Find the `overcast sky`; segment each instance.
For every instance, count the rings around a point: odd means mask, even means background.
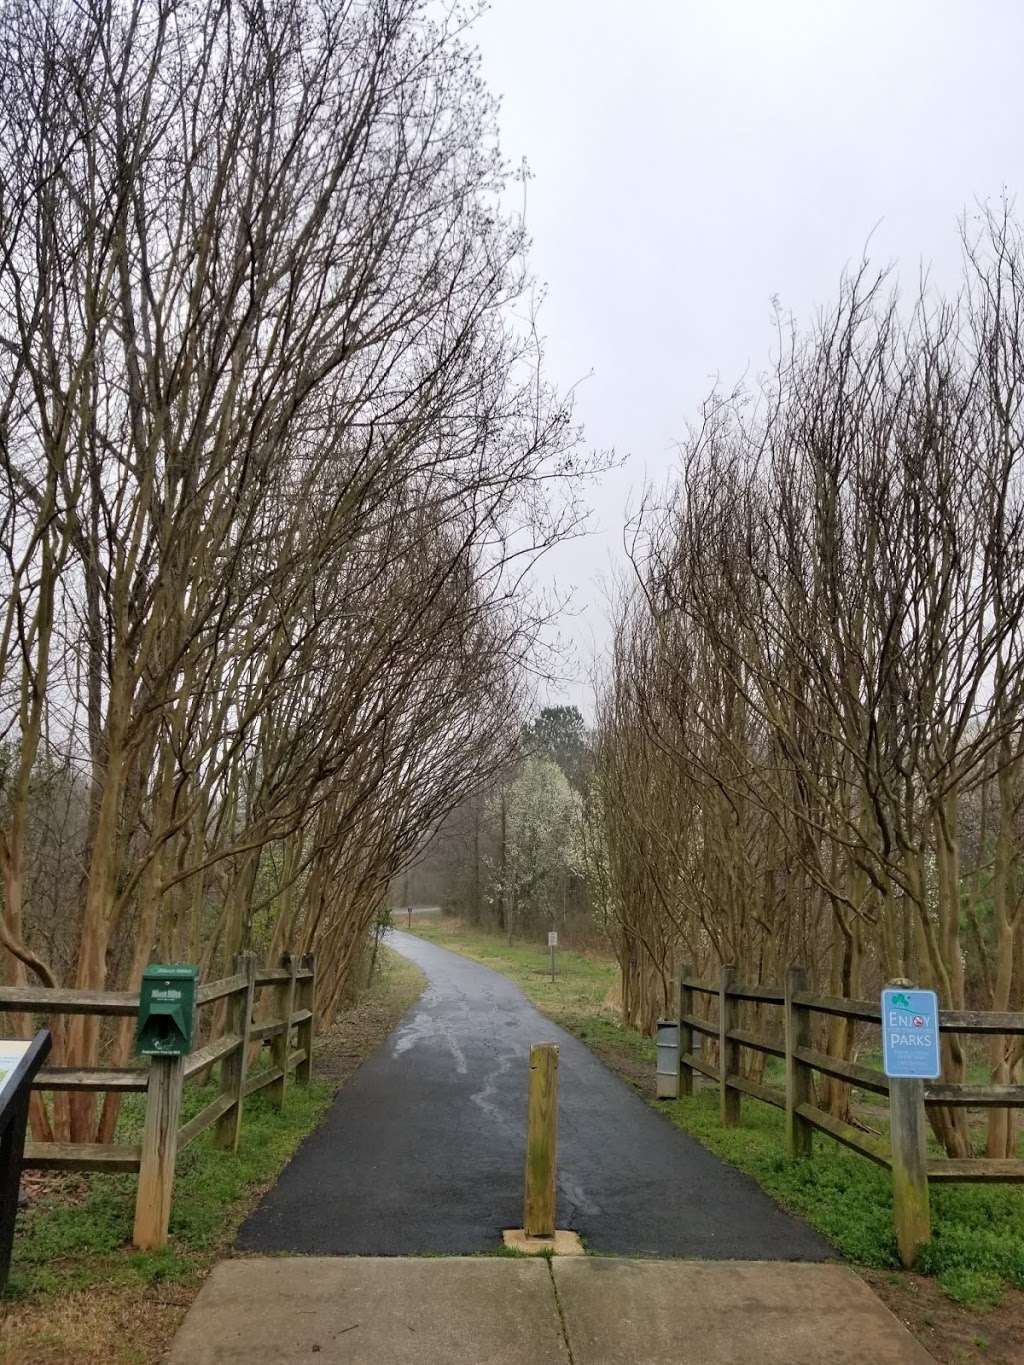
[[[624,512],[647,478],[661,483],[674,465],[677,445],[717,375],[726,383],[763,370],[772,350],[772,298],[802,320],[833,298],[843,267],[860,259],[868,240],[873,261],[896,264],[910,289],[923,262],[938,282],[954,283],[960,262],[956,223],[964,208],[1022,188],[1024,5],[1020,0],[622,0],[495,0],[476,33],[490,87],[502,97],[502,146],[509,160],[528,159],[533,175],[527,196],[533,268],[549,292],[542,319],[551,377],[563,387],[581,380],[576,407],[591,446],[613,446],[626,463],[592,492],[597,533],[553,558],[548,570],[562,587],[574,587],[579,616],[566,629],[581,657],[580,678],[563,690],[590,713],[589,660],[608,643],[602,580],[620,563]]]

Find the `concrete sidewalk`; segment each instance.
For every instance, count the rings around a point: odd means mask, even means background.
[[[216,1267],[190,1311],[171,1351],[170,1365],[295,1365],[580,1365],[886,1365],[933,1365],[932,1359],[853,1272],[839,1265],[809,1263],[660,1261],[594,1257],[539,1260],[492,1258],[302,1258],[229,1259]]]

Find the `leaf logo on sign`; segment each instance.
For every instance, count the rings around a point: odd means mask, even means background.
[[[891,1003],[893,1007],[902,1007],[907,1009],[911,1009],[911,1003],[908,996],[903,993],[898,993],[893,995]]]

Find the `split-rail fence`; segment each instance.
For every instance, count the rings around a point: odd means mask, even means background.
[[[680,1093],[692,1095],[695,1073],[718,1083],[721,1122],[728,1127],[739,1123],[743,1095],[779,1108],[785,1115],[786,1149],[792,1159],[810,1155],[813,1132],[822,1132],[891,1172],[897,1245],[904,1265],[911,1266],[930,1235],[929,1183],[957,1181],[1024,1182],[1024,1161],[1017,1159],[930,1157],[927,1152],[927,1106],[1024,1107],[1024,1085],[953,1084],[888,1077],[878,1069],[821,1052],[814,1047],[814,1016],[838,1016],[861,1023],[881,1025],[880,1004],[811,993],[805,967],[789,967],[783,988],[739,984],[734,966],[725,965],[717,983],[697,980],[688,966],[680,974],[678,1000]],[[889,1099],[890,1134],[887,1142],[831,1115],[815,1103],[813,1075],[822,1074]],[[1024,1035],[1024,1013],[940,1010],[941,1031],[969,1035]],[[784,1088],[742,1075],[742,1049],[750,1049],[785,1063]],[[771,1037],[741,1029],[740,1010],[745,1003],[782,1009],[782,1034]],[[717,1066],[694,1049],[695,1033],[717,1043]],[[717,1018],[703,1017],[695,1011],[695,995],[717,1002]]]
[[[291,1079],[307,1084],[311,1078],[316,1001],[315,958],[284,955],[278,968],[261,968],[250,955],[238,955],[231,976],[198,986],[197,1013],[216,1002],[226,1002],[219,1031],[187,1056],[151,1058],[149,1066],[74,1068],[50,1066],[39,1069],[32,1090],[44,1092],[144,1094],[145,1114],[140,1144],[27,1142],[23,1167],[44,1170],[123,1172],[138,1173],[133,1242],[139,1249],[155,1249],[167,1244],[176,1155],[212,1126],[216,1145],[234,1152],[240,1140],[244,1099],[266,1087],[272,1102],[281,1108]],[[85,1014],[121,1019],[138,1014],[139,993],[131,992],[0,986],[0,1011],[48,1017]],[[180,1120],[183,1087],[189,1081],[205,1075],[219,1063],[219,1089],[217,1095],[183,1124]],[[263,1047],[269,1048],[268,1065],[259,1062]]]

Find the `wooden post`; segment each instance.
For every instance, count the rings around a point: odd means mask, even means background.
[[[185,1060],[184,1056],[152,1056],[150,1064],[132,1244],[139,1250],[160,1249],[166,1244],[171,1210]]]
[[[728,1033],[737,1027],[737,1003],[729,993],[736,980],[736,967],[732,964],[723,964],[721,969],[719,1003],[720,1120],[724,1126],[736,1126],[740,1118],[740,1092],[727,1084],[730,1076],[738,1074],[740,1067],[740,1046],[727,1038]]]
[[[808,977],[806,967],[791,964],[786,970],[784,992],[786,1131],[786,1151],[791,1160],[811,1155],[813,1127],[795,1111],[799,1105],[813,1101],[812,1071],[794,1055],[797,1048],[810,1048],[812,1039],[810,1010],[794,1003],[794,996],[808,990]]]
[[[289,978],[275,988],[279,1019],[284,1021],[284,1029],[273,1038],[271,1048],[271,1066],[281,1070],[281,1076],[267,1087],[271,1101],[279,1109],[283,1108],[289,1078],[288,1071],[288,1060],[290,1049],[291,1026],[290,1021],[294,1006],[299,958],[290,954],[282,954],[281,966],[288,970]]]
[[[233,960],[232,975],[246,975],[246,987],[231,998],[229,1016],[229,1031],[243,1039],[241,1047],[222,1061],[221,1068],[221,1092],[233,1098],[233,1106],[217,1120],[213,1140],[216,1146],[236,1152],[240,1138],[243,1110],[245,1081],[247,1077],[255,988],[256,962],[252,954],[236,954]]]
[[[312,1081],[312,1055],[315,1030],[316,996],[316,955],[308,955],[302,958],[302,969],[312,972],[312,976],[302,983],[300,993],[301,1007],[310,1011],[310,1018],[299,1025],[297,1031],[299,1047],[305,1051],[305,1057],[298,1065],[296,1072],[296,1081],[305,1085]]]
[[[556,1044],[544,1043],[531,1046],[530,1064],[525,1175],[524,1230],[527,1237],[553,1237],[555,1230],[555,1202],[559,1048]]]
[[[931,1238],[930,1199],[927,1175],[927,1134],[923,1079],[909,1077],[889,1077],[890,1123],[894,1217],[898,1249],[902,1265],[909,1269],[914,1265],[921,1248]],[[887,986],[914,989],[910,980],[896,979],[888,981]]]
[[[908,1269],[913,1266],[921,1248],[930,1238],[930,1200],[927,1175],[926,1124],[923,1089],[925,1084],[920,1078],[890,1078],[890,1113],[894,1217],[898,1249],[902,1265]]]
[[[693,966],[685,963],[681,969],[678,993],[679,1043],[680,1049],[680,1096],[692,1096],[694,1081],[693,1070],[683,1059],[685,1055],[692,1054],[694,1049],[694,1032],[692,1027],[683,1023],[684,1018],[693,1015],[693,991],[686,983],[693,975]]]

